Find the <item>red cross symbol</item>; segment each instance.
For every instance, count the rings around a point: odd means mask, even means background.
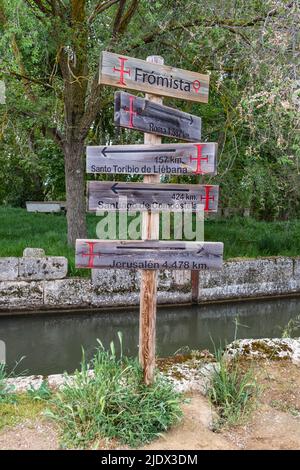
[[[136,113],[133,109],[134,97],[132,96],[129,97],[130,101],[130,106],[129,110],[126,106],[124,109],[126,112],[129,112],[129,127],[132,128],[133,128],[133,118],[136,114],[137,116],[137,111]]]
[[[118,83],[119,84],[125,86],[126,86],[126,84],[124,80],[124,74],[128,74],[130,77],[130,68],[129,70],[125,70],[124,67],[124,62],[128,60],[127,58],[119,57],[120,63],[120,69],[118,69],[115,67],[113,67],[113,72],[120,72],[120,79]]]
[[[194,157],[190,156],[190,162],[191,162],[195,160],[197,161],[197,167],[194,173],[197,174],[205,174],[204,170],[203,172],[201,166],[201,161],[206,161],[208,164],[208,156],[204,157],[202,157],[202,144],[195,144],[195,145],[197,149],[197,157],[193,158]]]
[[[205,196],[200,195],[201,203],[205,198],[205,204],[204,211],[209,211],[209,202],[215,200],[215,198],[214,196],[210,196],[210,192],[213,188],[214,187],[210,185],[206,185],[205,188]]]
[[[87,253],[82,253],[82,256],[89,257],[88,264],[87,268],[93,268],[94,266],[94,259],[96,256],[100,256],[100,253],[94,253],[94,247],[97,242],[92,242],[86,241],[87,244],[89,248],[89,252]]]

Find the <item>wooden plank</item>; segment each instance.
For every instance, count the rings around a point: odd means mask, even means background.
[[[117,210],[148,211],[177,211],[190,209],[194,211],[199,209],[199,205],[203,204],[205,212],[216,212],[218,207],[218,186],[212,185],[190,185],[172,184],[113,182],[89,181],[87,189],[88,197],[88,211],[95,212],[98,210],[113,211]]]
[[[148,133],[165,136],[182,140],[197,142],[201,140],[201,118],[197,116],[189,114],[173,108],[165,106],[143,98],[123,92],[119,91],[115,93],[115,107],[114,120],[115,126],[129,128],[127,129],[138,130]]]
[[[216,270],[222,268],[223,247],[223,243],[219,242],[198,242],[164,241],[146,241],[142,240],[136,241],[123,240],[119,241],[101,240],[76,240],[76,268],[83,268],[140,269],[152,270],[165,269],[188,270]]]
[[[206,174],[215,175],[217,166],[216,161],[217,143],[189,143],[187,144],[133,145],[91,146],[87,146],[87,152],[86,169],[87,173],[124,174],[169,174],[186,175],[191,174],[202,175]]]
[[[173,67],[152,63],[139,59],[104,51],[101,53],[100,64],[99,84],[105,84],[126,89],[136,90],[151,93],[155,95],[169,96],[187,100],[208,103],[209,79],[209,75],[200,74],[196,72],[188,71]]]

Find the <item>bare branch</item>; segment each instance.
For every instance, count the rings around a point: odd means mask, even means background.
[[[53,88],[50,84],[43,81],[39,79],[37,79],[24,75],[8,70],[6,70],[0,69],[1,73],[8,75],[13,76],[20,80],[28,82],[28,81],[37,84],[44,86],[42,87],[53,89]]]

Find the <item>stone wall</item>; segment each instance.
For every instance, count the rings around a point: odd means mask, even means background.
[[[199,283],[198,302],[232,299],[236,299],[252,297],[271,296],[300,293],[300,257],[296,258],[286,257],[273,257],[269,258],[247,259],[234,259],[224,262],[222,270],[213,272],[200,272]]]
[[[23,311],[50,309],[122,307],[139,304],[139,293],[140,275],[139,271],[113,270],[92,270],[91,278],[67,278],[67,259],[60,257],[46,257],[42,250],[25,249],[23,258],[0,258],[0,312],[4,313],[10,310]],[[198,303],[205,302],[292,294],[300,294],[300,258],[280,257],[272,258],[246,259],[235,259],[224,262],[222,270],[216,271],[200,272],[199,280]],[[191,284],[191,271],[161,271],[159,275],[158,302],[168,304],[190,303],[192,299]]]

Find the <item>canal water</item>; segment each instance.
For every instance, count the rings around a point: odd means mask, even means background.
[[[118,346],[118,331],[123,333],[123,352],[134,357],[138,351],[138,309],[128,308],[123,310],[111,311],[64,313],[44,313],[36,315],[0,317],[0,340],[5,341],[7,365],[9,369],[13,368],[15,363],[24,357],[16,369],[17,373],[36,374],[50,374],[74,371],[79,366],[83,347],[88,358],[92,356],[97,345],[98,338],[107,348],[112,340]],[[157,354],[163,357],[189,349],[214,349],[213,343],[217,346],[226,344],[234,339],[235,335],[239,338],[281,337],[283,330],[291,320],[300,316],[300,298],[277,299],[203,305],[195,306],[159,307],[157,319]],[[292,331],[292,336],[300,336],[300,329]]]

